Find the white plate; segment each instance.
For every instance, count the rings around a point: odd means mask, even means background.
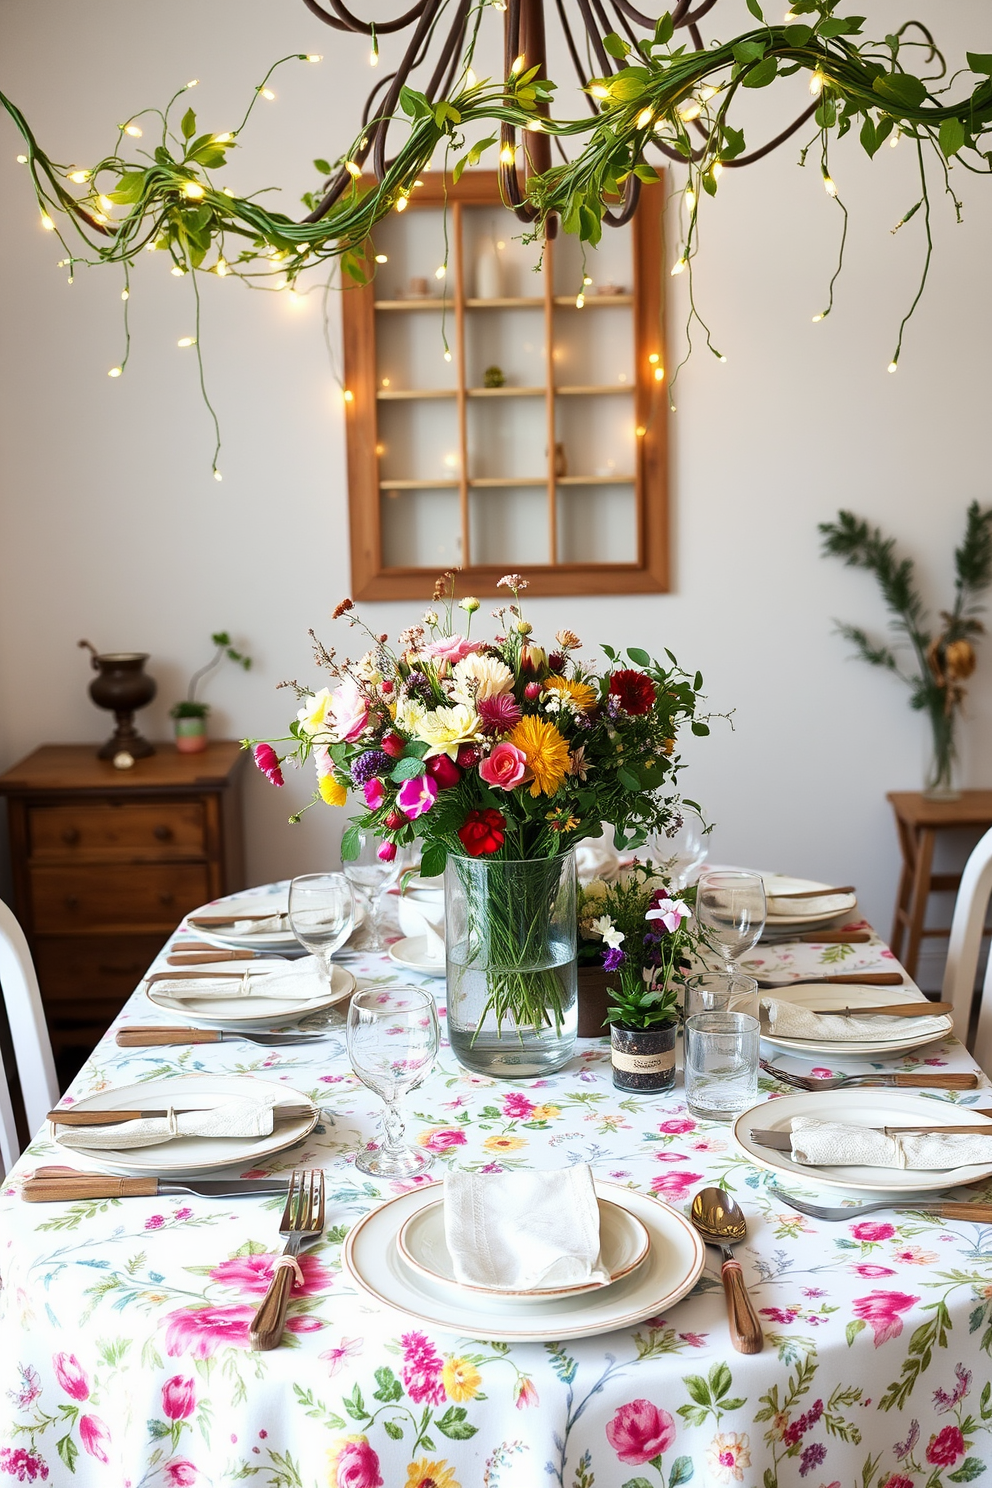
[[[769,927],[779,926],[818,925],[838,916],[848,914],[857,906],[856,894],[843,894],[803,900],[780,901],[779,908],[769,911],[766,922]],[[820,890],[831,886],[822,882],[776,874],[762,873],[766,896],[771,901],[777,894],[796,893],[802,890]]]
[[[427,944],[426,937],[421,935],[401,939],[388,947],[388,954],[391,960],[401,967],[435,977],[444,977],[446,970],[445,960],[438,960],[428,957],[426,948]]]
[[[405,1263],[429,1282],[484,1298],[493,1305],[498,1305],[500,1299],[533,1303],[573,1297],[600,1290],[625,1277],[644,1261],[650,1250],[650,1238],[643,1224],[626,1208],[602,1198],[599,1202],[601,1263],[609,1274],[609,1281],[589,1281],[569,1286],[514,1291],[458,1282],[446,1241],[443,1200],[430,1204],[409,1218],[398,1232],[397,1245]]]
[[[433,1284],[403,1263],[395,1240],[404,1223],[421,1209],[437,1202],[440,1186],[431,1184],[387,1201],[355,1223],[346,1238],[342,1254],[344,1268],[358,1287],[389,1309],[459,1335],[495,1342],[563,1340],[615,1331],[667,1311],[693,1288],[704,1265],[704,1244],[688,1220],[662,1201],[619,1185],[595,1181],[597,1196],[622,1205],[644,1224],[652,1241],[649,1256],[633,1273],[614,1284],[574,1298],[536,1304],[486,1298],[475,1294],[461,1300],[450,1288]]]
[[[179,1138],[162,1145],[147,1148],[86,1150],[64,1148],[74,1166],[81,1162],[139,1175],[165,1178],[206,1176],[223,1168],[253,1169],[266,1165],[268,1158],[302,1141],[316,1125],[320,1111],[314,1107],[312,1115],[295,1120],[277,1123],[271,1136],[251,1138]],[[246,1075],[201,1073],[182,1076],[167,1076],[105,1090],[75,1101],[73,1110],[157,1109],[165,1107],[218,1106],[237,1099],[276,1100],[280,1103],[310,1104],[309,1097],[280,1083]]]
[[[913,1020],[907,1020],[904,1036],[869,1041],[837,1040],[799,1040],[770,1034],[762,1017],[761,1036],[766,1042],[787,1052],[799,1055],[819,1055],[864,1057],[877,1054],[892,1055],[918,1048],[953,1033],[953,1021],[949,1015],[941,1019],[945,1026],[941,1033],[913,1033]],[[825,1008],[851,1006],[876,1006],[902,1004],[926,1000],[916,987],[869,987],[854,984],[838,985],[827,984],[763,989],[760,996],[769,996],[801,1006]]]
[[[750,1159],[759,1166],[784,1175],[837,1188],[888,1193],[913,1193],[947,1189],[992,1176],[992,1164],[964,1166],[948,1170],[913,1170],[863,1166],[813,1166],[796,1163],[788,1153],[775,1151],[751,1141],[751,1130],[790,1130],[793,1118],[804,1117],[876,1127],[919,1124],[972,1125],[981,1122],[978,1113],[968,1107],[903,1091],[849,1088],[845,1090],[785,1096],[756,1105],[737,1118],[732,1131],[736,1141]],[[992,1131],[992,1117],[987,1123]]]
[[[210,930],[187,924],[187,928],[194,937],[222,948],[247,949],[288,953],[306,953],[291,930],[262,932],[247,932],[235,935],[223,928]],[[243,915],[286,913],[288,909],[288,887],[266,894],[242,894],[230,895],[204,905],[191,912],[191,916],[217,914],[232,906]]]
[[[181,1016],[186,1022],[204,1026],[249,1030],[269,1029],[274,1025],[295,1022],[312,1013],[321,1012],[351,997],[357,985],[356,979],[350,971],[339,965],[333,965],[331,985],[326,998],[301,999],[297,1002],[264,997],[264,974],[259,973],[259,963],[245,962],[244,968],[253,970],[252,984],[257,990],[249,997],[233,995],[229,998],[176,998],[161,990],[162,983],[145,984],[146,997],[158,1008]],[[242,969],[238,963],[218,963],[218,971]]]

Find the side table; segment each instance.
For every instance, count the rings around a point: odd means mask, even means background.
[[[15,909],[32,950],[61,1081],[72,1075],[118,1012],[181,915],[212,898],[245,887],[239,779],[245,755],[236,741],[211,741],[204,753],[180,755],[172,743],[156,744],[156,753],[123,772],[100,758],[92,745],[44,745],[0,777],[0,796],[7,796]]]
[[[911,977],[915,977],[922,938],[949,937],[950,927],[924,927],[928,896],[933,892],[955,891],[960,883],[961,873],[932,874],[932,864],[937,833],[943,829],[969,827],[987,830],[992,824],[992,790],[964,790],[957,800],[943,801],[929,799],[919,792],[889,792],[887,798],[894,810],[902,855],[902,865],[891,937],[891,948]],[[904,952],[903,939],[908,932],[908,943]]]

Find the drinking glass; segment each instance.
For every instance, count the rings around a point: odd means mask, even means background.
[[[355,925],[355,901],[352,886],[342,872],[299,875],[291,881],[289,895],[289,921],[294,934],[304,948],[319,959],[329,982],[333,974],[332,956],[346,942]]]
[[[672,890],[679,891],[693,882],[696,871],[705,862],[708,850],[703,821],[697,813],[682,806],[680,813],[683,819],[680,829],[670,836],[661,832],[652,834],[647,845],[652,863],[669,876]]]
[[[766,899],[763,881],[760,873],[737,870],[711,870],[700,877],[697,887],[696,911],[699,922],[708,932],[707,940],[723,957],[728,975],[735,974],[737,959],[757,943],[764,927],[766,915]]]
[[[361,944],[363,950],[380,952],[386,949],[382,936],[380,920],[382,896],[397,878],[402,867],[399,854],[390,862],[383,861],[377,855],[381,842],[370,832],[359,832],[360,849],[357,857],[344,863],[344,871],[366,912],[365,932]]]
[[[686,1020],[684,1038],[684,1073],[687,1108],[693,1116],[705,1120],[729,1122],[756,1103],[758,1086],[759,1024],[756,1018],[737,1012],[706,1012],[693,1015]]]
[[[685,984],[684,1013],[686,1019],[699,1014],[710,1012],[738,1012],[757,1019],[759,1015],[758,985],[755,978],[738,973],[730,975],[724,972],[714,972],[694,976]]]
[[[351,1066],[358,1078],[386,1103],[382,1119],[383,1140],[379,1147],[370,1146],[356,1156],[355,1167],[368,1174],[391,1178],[416,1176],[432,1166],[432,1153],[404,1145],[404,1125],[396,1108],[400,1098],[417,1087],[433,1067],[439,1044],[439,1027],[434,999],[429,991],[405,985],[387,989],[368,988],[352,996],[347,1019],[347,1045]]]

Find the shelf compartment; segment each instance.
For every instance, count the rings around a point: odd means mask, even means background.
[[[464,466],[460,447],[456,398],[420,400],[405,399],[376,402],[377,426],[374,450],[377,455],[377,482],[384,485],[397,480],[411,480],[423,484],[458,482]]]
[[[563,308],[570,308],[578,310],[596,307],[601,308],[605,306],[630,307],[634,303],[632,294],[600,295],[587,293],[584,299],[584,303],[581,307],[576,304],[577,295],[569,296],[555,295],[553,302],[556,307]]]
[[[467,483],[470,488],[504,488],[547,487],[547,476],[510,477],[504,476],[488,477],[470,478]]]
[[[533,387],[513,387],[503,386],[495,388],[474,388],[470,387],[465,390],[468,398],[496,397],[544,397],[546,392],[545,388],[541,386]]]
[[[471,480],[500,478],[516,480],[524,478],[546,480],[548,465],[547,405],[544,397],[531,396],[521,398],[467,399],[466,472]]]
[[[544,303],[544,296],[536,297],[504,297],[487,299],[477,298],[469,298],[465,300],[466,309],[543,309]]]
[[[557,561],[561,563],[635,563],[637,558],[637,504],[632,478],[620,477],[611,478],[565,478],[559,481],[556,496]]]
[[[556,386],[553,390],[556,396],[593,396],[623,394],[631,394],[636,390],[632,382],[614,384],[592,385],[574,385]]]
[[[450,299],[444,299],[428,296],[421,298],[415,298],[392,300],[378,300],[373,303],[375,311],[392,312],[417,311],[438,309],[452,311],[454,307],[454,301]]]
[[[379,504],[383,563],[386,568],[434,567],[458,564],[462,561],[461,531],[457,482],[394,483],[387,485],[381,492]]]
[[[377,399],[385,401],[401,401],[443,399],[453,399],[457,397],[457,388],[443,389],[387,389],[379,388],[376,392]]]
[[[469,521],[471,557],[473,565],[499,565],[531,569],[536,564],[549,563],[548,520],[548,489],[545,481],[502,480],[489,482],[484,488],[473,482],[469,483]]]

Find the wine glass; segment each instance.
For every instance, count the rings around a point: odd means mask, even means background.
[[[764,884],[760,873],[740,870],[711,870],[700,877],[697,886],[696,912],[700,924],[708,930],[708,942],[718,950],[725,963],[728,976],[735,976],[737,960],[758,941],[764,927],[766,915],[766,902]]]
[[[672,890],[680,891],[690,884],[696,871],[706,860],[708,849],[702,818],[695,812],[683,806],[678,809],[683,821],[678,830],[670,835],[659,831],[650,836],[648,846],[652,863],[669,876]]]
[[[419,1085],[433,1067],[439,1044],[439,1027],[434,999],[429,991],[407,985],[387,989],[367,988],[352,996],[347,1019],[347,1045],[351,1066],[358,1078],[386,1103],[382,1119],[383,1140],[380,1147],[368,1147],[356,1156],[355,1165],[364,1173],[386,1178],[411,1177],[426,1171],[434,1162],[431,1153],[404,1145],[404,1125],[397,1110],[398,1100]]]
[[[289,895],[289,915],[290,925],[298,941],[319,960],[330,984],[333,975],[332,956],[347,940],[355,925],[355,898],[351,883],[342,872],[328,872],[298,876],[291,881]]]
[[[386,949],[382,936],[380,919],[382,896],[397,878],[401,867],[399,854],[391,861],[385,861],[378,857],[379,842],[371,832],[359,832],[360,849],[357,857],[344,862],[344,873],[352,885],[360,902],[366,910],[366,927],[361,949],[373,952],[380,952]]]

